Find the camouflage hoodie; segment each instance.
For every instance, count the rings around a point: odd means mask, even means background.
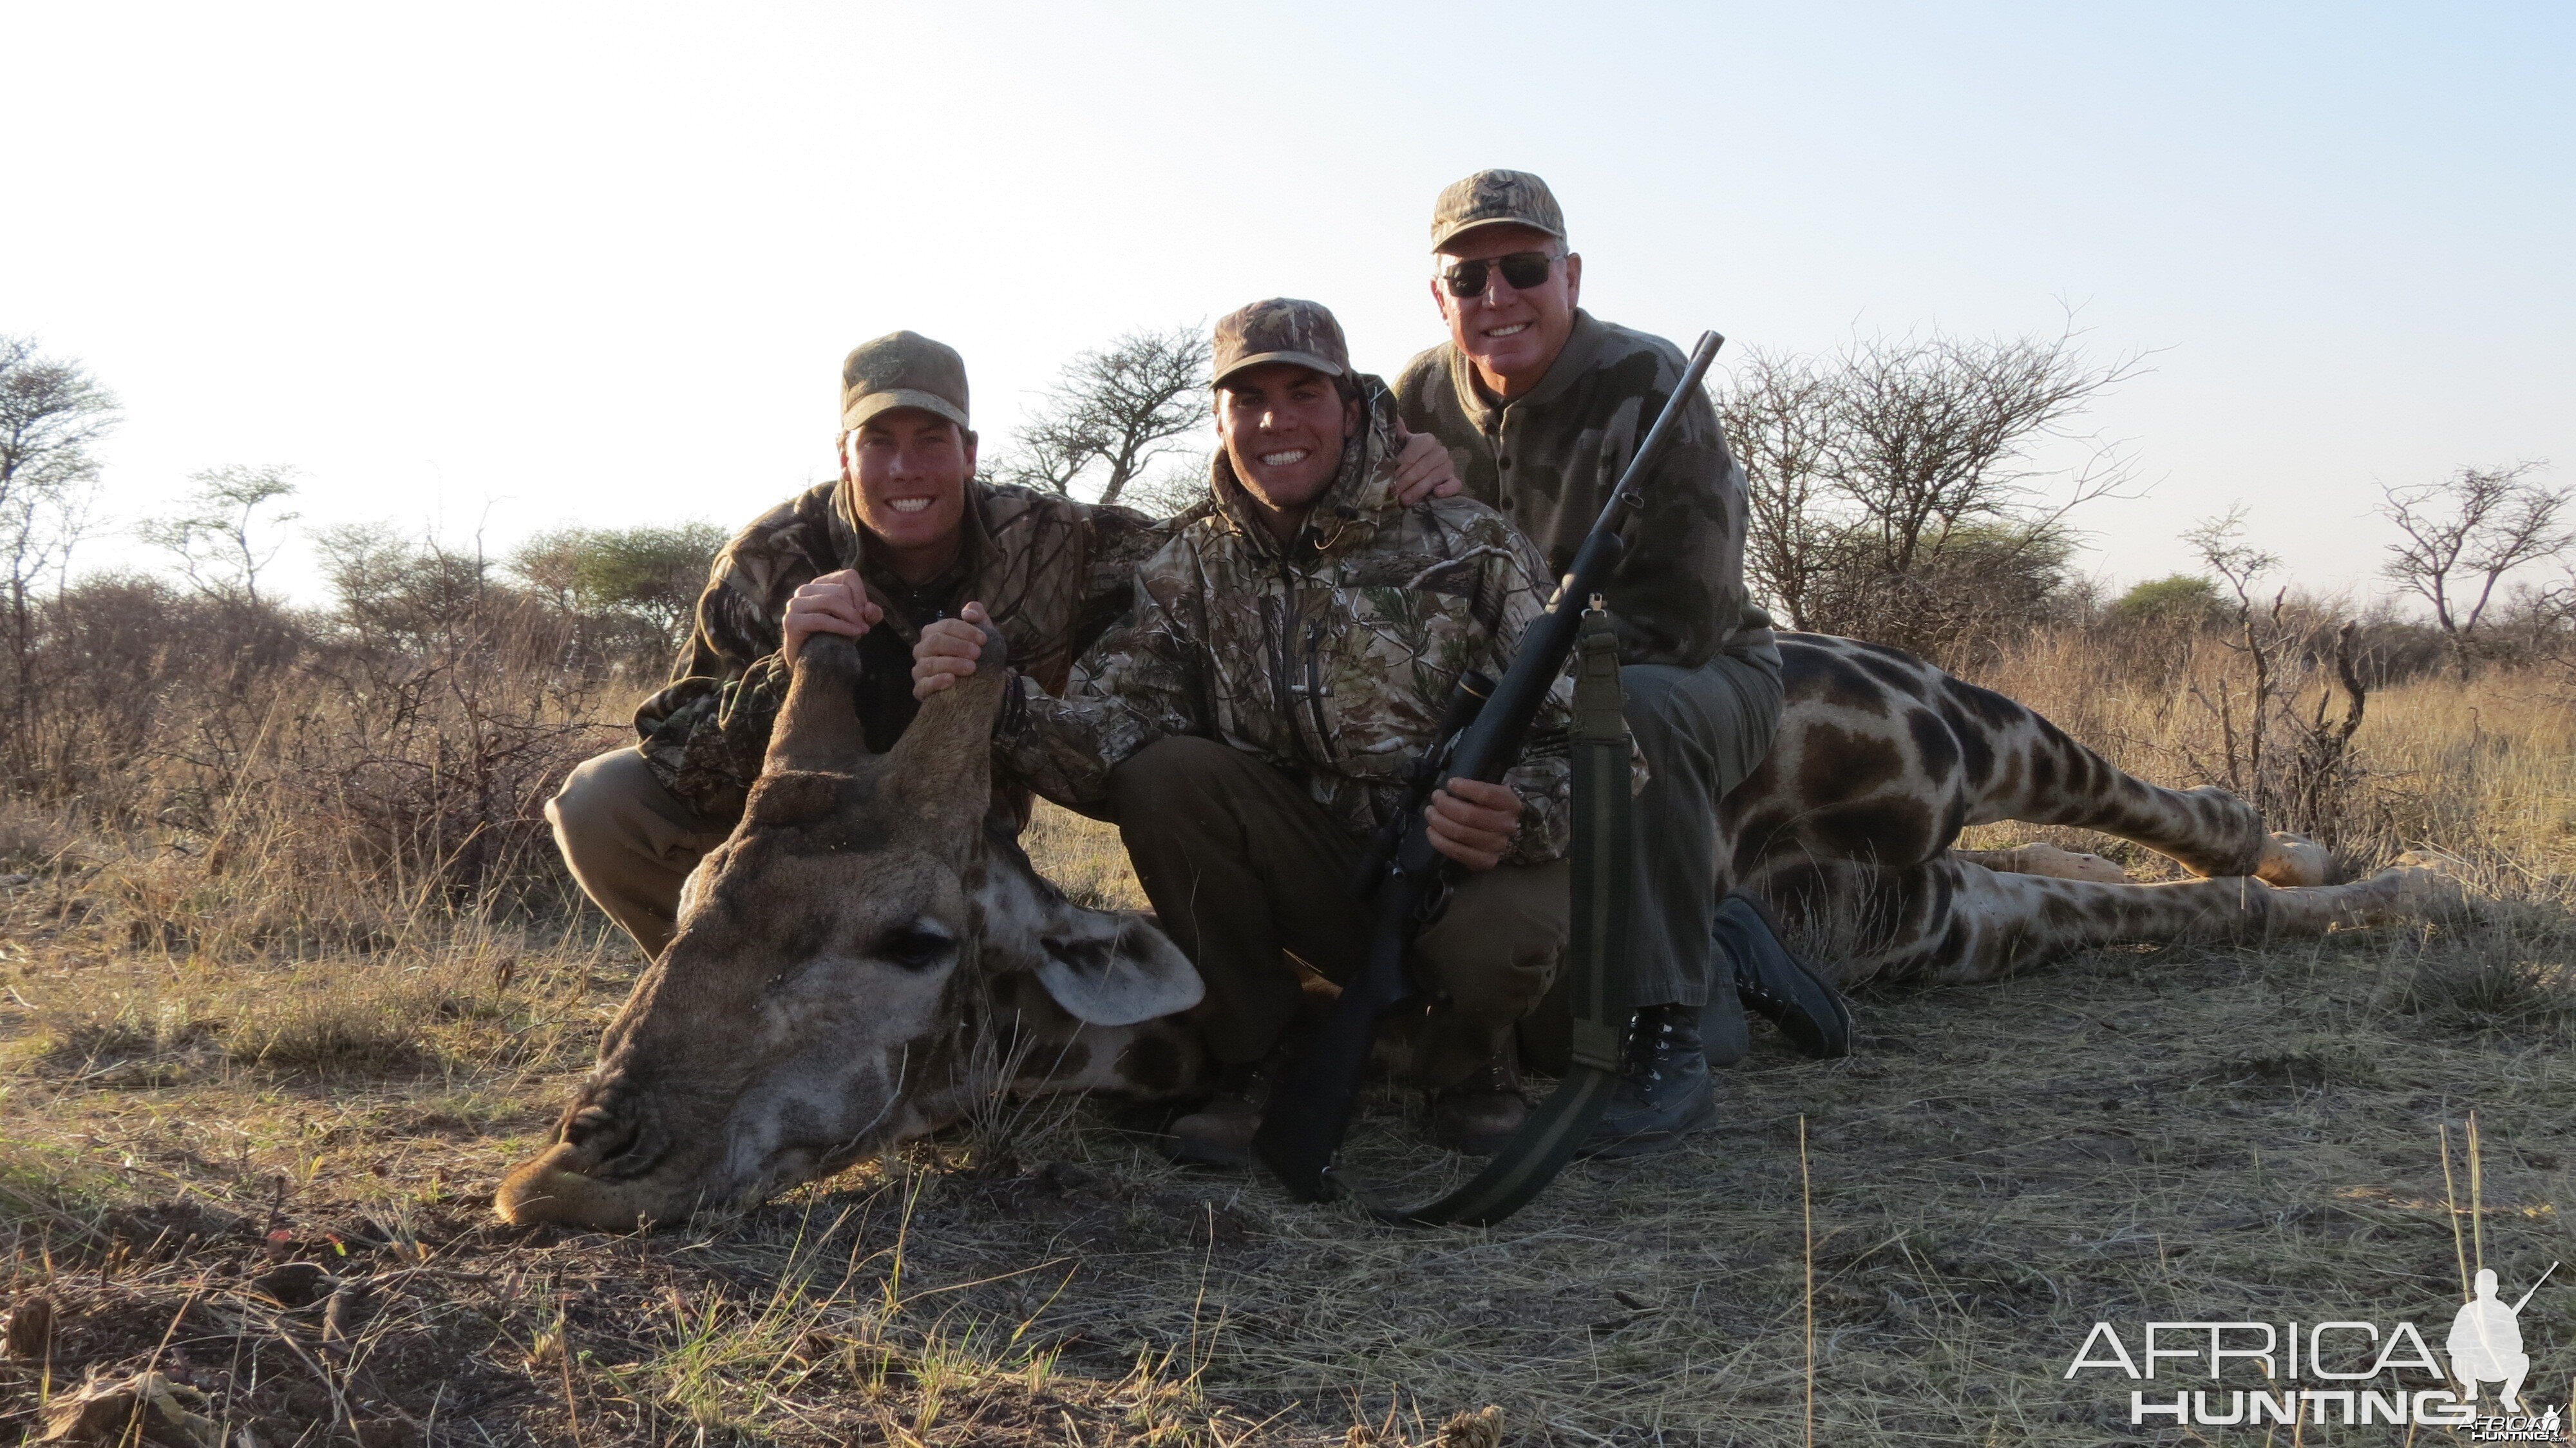
[[[1358,379],[1375,402],[1368,426],[1345,446],[1341,467],[1294,544],[1283,549],[1257,519],[1221,450],[1211,465],[1216,510],[1189,522],[1136,570],[1136,614],[1085,658],[1064,698],[1019,680],[996,729],[997,759],[1048,799],[1096,813],[1106,803],[1108,771],[1158,737],[1181,734],[1215,739],[1304,781],[1312,798],[1358,837],[1399,806],[1405,772],[1430,740],[1456,677],[1470,667],[1498,676],[1546,598],[1546,575],[1533,547],[1494,510],[1461,496],[1404,507],[1393,501],[1393,404],[1376,378]],[[1562,679],[1533,730],[1536,743],[1504,780],[1529,807],[1509,858],[1517,864],[1552,860],[1567,846],[1568,776],[1563,736],[1570,717],[1570,683]]]
[[[711,823],[738,818],[747,788],[757,774],[791,674],[779,657],[785,607],[797,588],[826,573],[856,568],[887,617],[881,626],[902,643],[867,668],[889,674],[884,690],[863,691],[861,710],[889,716],[867,721],[872,745],[888,745],[910,720],[909,647],[919,632],[912,604],[948,583],[946,607],[982,600],[1009,645],[1011,657],[1044,688],[1063,688],[1073,659],[1128,610],[1135,565],[1163,543],[1171,526],[1124,508],[1095,506],[1031,489],[969,481],[962,525],[966,535],[956,567],[923,589],[910,590],[871,549],[840,482],[818,485],[756,519],[719,551],[697,608],[694,635],[674,667],[671,682],[641,705],[635,715],[641,750],[657,779]]]

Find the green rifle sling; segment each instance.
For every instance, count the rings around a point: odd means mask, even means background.
[[[1481,1172],[1463,1186],[1431,1202],[1405,1208],[1381,1201],[1336,1165],[1330,1173],[1382,1220],[1413,1225],[1488,1225],[1501,1221],[1532,1200],[1552,1181],[1597,1123],[1618,1083],[1624,1025],[1633,1005],[1627,999],[1633,867],[1630,826],[1630,741],[1624,720],[1616,635],[1605,612],[1588,609],[1581,621],[1570,745],[1572,802],[1570,934],[1562,964],[1573,1016],[1572,1063],[1558,1085]]]

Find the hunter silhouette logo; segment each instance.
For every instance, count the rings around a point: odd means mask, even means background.
[[[2520,1314],[2560,1265],[2555,1263],[2510,1304],[2500,1297],[2497,1273],[2479,1269],[2470,1298],[2457,1309],[2438,1359],[2415,1322],[2376,1323],[2351,1320],[2277,1324],[2251,1321],[2149,1322],[2140,1335],[2127,1338],[2109,1322],[2096,1322],[2063,1375],[2068,1381],[2089,1370],[2110,1370],[2140,1382],[2201,1378],[2210,1386],[2172,1391],[2132,1388],[2129,1422],[2141,1426],[2160,1420],[2202,1427],[2328,1425],[2465,1428],[2474,1442],[2565,1442],[2562,1407],[2526,1408],[2519,1395],[2533,1365],[2521,1334]],[[2498,1413],[2480,1415],[2480,1389],[2493,1384]]]
[[[2518,1394],[2531,1365],[2523,1347],[2518,1318],[2522,1309],[2558,1266],[2555,1262],[2536,1283],[2509,1307],[2497,1299],[2498,1274],[2488,1268],[2476,1272],[2474,1296],[2457,1311],[2446,1344],[2454,1376],[2473,1403],[2483,1383],[2499,1383],[2498,1401],[2508,1414],[2524,1413]]]

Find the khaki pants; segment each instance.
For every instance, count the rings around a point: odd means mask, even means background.
[[[713,828],[657,781],[639,750],[627,746],[594,757],[575,768],[545,810],[559,847],[574,877],[593,902],[629,933],[649,957],[657,957],[673,936],[680,887],[701,857],[727,837],[730,828]]]
[[[1227,1064],[1259,1061],[1279,1044],[1304,1003],[1300,976],[1282,952],[1290,952],[1336,983],[1354,977],[1367,958],[1372,912],[1351,893],[1351,876],[1366,842],[1353,838],[1294,781],[1240,751],[1210,740],[1178,736],[1157,741],[1119,765],[1109,778],[1115,814],[1134,867],[1166,931],[1198,967],[1209,989],[1198,1019],[1215,1055]],[[1417,980],[1432,1000],[1414,1035],[1415,1072],[1426,1086],[1454,1083],[1491,1056],[1546,991],[1568,934],[1568,865],[1562,860],[1539,866],[1502,866],[1462,878],[1441,917],[1418,936],[1413,959]]]

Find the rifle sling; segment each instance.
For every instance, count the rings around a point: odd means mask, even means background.
[[[1558,1086],[1475,1178],[1435,1200],[1411,1207],[1385,1202],[1334,1165],[1325,1176],[1353,1193],[1379,1219],[1401,1224],[1485,1226],[1505,1219],[1547,1187],[1595,1126],[1617,1086],[1625,1021],[1630,1011],[1627,964],[1631,914],[1630,743],[1623,717],[1616,636],[1606,614],[1593,609],[1582,616],[1570,742],[1572,797],[1570,932],[1563,962],[1573,1017],[1573,1060]]]

